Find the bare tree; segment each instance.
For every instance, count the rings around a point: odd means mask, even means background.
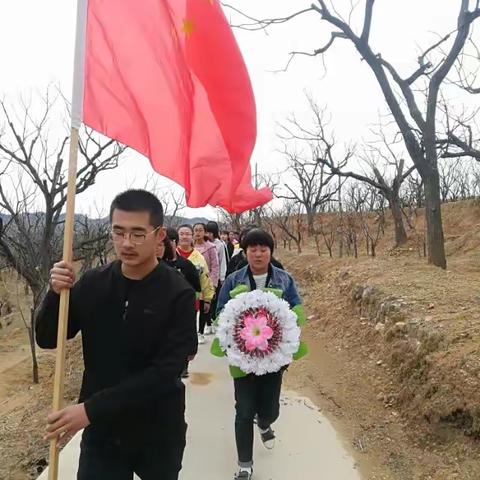
[[[378,192],[374,189],[367,189],[364,194],[363,199],[363,203],[359,203],[359,218],[364,235],[366,246],[366,251],[367,255],[376,256],[377,248],[378,243],[385,231],[385,220],[384,197],[378,194]]]
[[[313,57],[324,55],[340,40],[347,40],[356,50],[364,62],[371,70],[402,136],[407,152],[423,180],[425,192],[428,256],[428,262],[439,267],[446,268],[446,261],[441,211],[440,184],[438,169],[438,149],[437,116],[440,90],[456,61],[463,51],[472,29],[472,25],[480,16],[480,1],[458,0],[459,6],[456,30],[440,37],[418,56],[418,66],[410,75],[402,76],[397,68],[380,53],[373,48],[370,42],[370,34],[374,17],[375,0],[364,0],[363,25],[358,33],[350,22],[351,14],[346,21],[334,7],[330,8],[325,0],[315,0],[309,8],[298,10],[284,17],[260,20],[247,16],[240,12],[246,20],[237,27],[253,30],[264,29],[272,25],[285,23],[302,15],[316,15],[332,29],[328,43],[309,52],[292,52],[289,64],[296,55],[307,55]],[[418,83],[424,79],[426,83],[426,88],[419,88]],[[449,48],[445,53],[442,48]]]
[[[171,190],[170,191],[159,197],[164,207],[164,212],[168,222],[168,226],[175,228],[179,226],[182,220],[180,214],[186,206],[185,193],[177,193]]]
[[[248,223],[245,212],[241,214],[235,213],[230,213],[223,209],[218,209],[218,220],[220,224],[226,226],[226,228],[232,231],[240,232],[244,226]]]
[[[295,202],[286,200],[283,204],[282,208],[276,211],[272,211],[272,217],[282,234],[284,241],[289,242],[293,241],[297,248],[298,253],[302,253],[302,244],[304,227],[303,225],[301,207]]]
[[[352,255],[357,259],[359,255],[359,245],[358,236],[362,229],[362,224],[360,216],[360,213],[366,202],[366,199],[368,195],[366,188],[357,182],[352,181],[346,186],[345,193],[345,197],[343,200],[345,207],[343,231],[348,256]]]
[[[400,192],[404,182],[416,167],[405,168],[405,160],[395,155],[388,146],[392,156],[388,157],[379,149],[372,150],[369,154],[364,157],[364,162],[368,167],[370,171],[370,175],[355,172],[342,169],[329,164],[327,159],[320,159],[321,162],[326,164],[331,170],[335,174],[341,177],[352,178],[368,185],[376,189],[388,202],[389,208],[391,212],[395,227],[395,247],[401,246],[407,242],[407,236],[403,220]],[[384,165],[383,172],[380,171],[380,164]]]
[[[98,214],[94,217],[85,215],[78,215],[75,222],[75,232],[73,249],[74,251],[74,260],[81,264],[80,274],[94,267],[107,264],[113,251],[113,246],[110,240],[110,223],[108,217],[103,217]]]
[[[321,235],[328,252],[330,258],[333,258],[333,247],[337,238],[338,234],[339,226],[339,218],[337,213],[328,217],[327,221],[321,220],[320,225],[315,229],[314,234],[315,241],[318,254],[321,255],[320,243],[319,236]]]
[[[36,311],[48,284],[49,271],[54,261],[61,257],[61,239],[63,235],[64,217],[62,213],[66,202],[67,183],[65,158],[69,140],[66,124],[59,140],[52,137],[52,130],[58,128],[57,115],[67,113],[58,95],[54,98],[48,90],[45,97],[35,104],[31,101],[23,103],[21,112],[13,110],[4,100],[0,101],[0,169],[3,173],[0,185],[0,211],[4,216],[3,228],[0,234],[0,256],[26,280],[33,296],[32,311]],[[79,144],[80,159],[77,174],[77,193],[81,194],[94,184],[98,174],[117,167],[119,157],[125,149],[113,141],[101,138],[89,129],[84,129]],[[35,342],[32,334],[31,341],[34,355]]]
[[[331,180],[335,177],[323,163],[318,162],[317,159],[321,154],[317,146],[310,144],[311,152],[308,157],[298,153],[290,152],[285,145],[284,155],[288,158],[288,170],[292,173],[295,184],[289,182],[284,184],[285,194],[277,194],[278,198],[296,202],[304,208],[307,218],[308,232],[311,236],[314,232],[314,227],[315,219],[320,209],[336,195],[337,191],[337,184]]]
[[[285,143],[283,153],[288,161],[288,169],[293,175],[295,182],[294,186],[289,183],[283,186],[288,193],[276,195],[286,200],[296,202],[304,208],[307,217],[308,231],[309,235],[314,234],[314,224],[316,215],[334,200],[341,187],[341,182],[337,183],[333,181],[335,177],[332,167],[337,168],[343,168],[353,155],[354,147],[345,147],[342,152],[338,152],[334,135],[328,132],[329,121],[325,109],[320,108],[311,95],[306,95],[312,114],[311,127],[302,126],[293,114],[282,127],[280,138],[287,142],[301,142],[308,149],[307,154],[303,151],[291,150]],[[325,159],[324,163],[319,159]]]
[[[457,181],[457,175],[458,173],[460,160],[458,158],[456,161],[444,162],[446,161],[440,162],[439,166],[440,180],[440,190],[442,202],[446,202],[450,200],[456,201],[457,197],[455,192]]]
[[[255,164],[254,177],[254,185],[255,189],[259,189],[262,186],[266,186],[275,196],[280,186],[279,175],[275,173],[259,173],[257,164]],[[261,227],[265,227],[268,221],[269,211],[268,204],[264,204],[245,213],[246,217],[245,219],[246,223],[257,225]]]
[[[407,242],[407,236],[404,225],[400,197],[400,191],[403,183],[415,169],[415,166],[405,167],[405,160],[398,155],[395,150],[398,140],[388,141],[381,124],[377,133],[378,141],[369,143],[366,152],[363,156],[363,161],[371,172],[363,174],[347,170],[348,164],[354,153],[354,148],[348,148],[342,158],[336,158],[334,153],[335,141],[332,135],[327,132],[328,123],[325,110],[320,109],[310,96],[309,102],[313,115],[315,125],[313,129],[307,129],[299,125],[295,119],[291,119],[289,128],[284,127],[292,139],[312,141],[317,141],[311,147],[314,161],[309,161],[296,154],[292,154],[286,148],[285,153],[289,159],[290,168],[301,188],[286,186],[292,195],[282,197],[295,200],[304,205],[309,223],[309,232],[313,232],[313,219],[319,208],[333,199],[335,195],[341,188],[341,181],[334,188],[330,187],[334,176],[345,178],[353,178],[373,187],[388,201],[395,227],[395,246],[401,246]]]
[[[439,164],[441,197],[443,202],[453,202],[461,200],[465,200],[476,197],[478,190],[477,177],[479,169],[479,163],[470,158],[468,159],[457,158],[457,159],[442,160]]]
[[[186,205],[185,193],[177,188],[177,187],[161,185],[159,180],[159,176],[155,173],[151,173],[147,177],[144,182],[143,188],[155,194],[161,201],[164,211],[165,221],[168,226],[174,228],[178,227],[182,221],[181,212],[185,209]]]

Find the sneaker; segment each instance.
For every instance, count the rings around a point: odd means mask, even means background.
[[[206,326],[205,329],[205,335],[211,335],[213,332],[212,327],[210,326]]]
[[[253,469],[246,469],[242,468],[235,474],[234,479],[235,480],[251,480],[253,477]]]
[[[203,334],[199,334],[198,337],[198,343],[201,345],[205,344],[205,336]]]
[[[261,439],[266,449],[271,450],[274,448],[275,444],[275,434],[271,427],[267,428],[269,429],[263,430],[262,431],[259,427]]]

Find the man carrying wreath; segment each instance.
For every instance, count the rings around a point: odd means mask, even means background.
[[[300,326],[306,321],[295,282],[290,274],[272,265],[271,259],[274,248],[273,237],[267,232],[259,228],[249,231],[242,240],[241,246],[246,254],[248,265],[228,276],[220,291],[217,310],[217,336],[212,346],[212,353],[217,356],[227,356],[234,383],[236,406],[235,432],[239,469],[235,475],[235,480],[251,480],[253,473],[253,441],[254,423],[257,424],[262,442],[267,449],[273,449],[275,442],[275,434],[271,426],[280,416],[280,396],[283,373],[291,362],[306,355],[306,347],[300,340]]]

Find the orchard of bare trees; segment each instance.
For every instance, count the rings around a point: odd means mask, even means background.
[[[301,56],[320,58],[333,53],[340,42],[346,42],[358,55],[373,75],[373,79],[382,95],[393,127],[392,135],[396,143],[401,140],[401,148],[390,151],[387,140],[384,150],[364,148],[356,153],[357,160],[362,160],[366,167],[363,174],[348,167],[344,154],[331,155],[332,146],[324,132],[324,123],[320,109],[314,108],[318,123],[310,128],[294,123],[291,137],[309,142],[313,152],[323,143],[325,148],[317,160],[322,166],[312,165],[312,158],[304,159],[303,166],[319,171],[318,187],[332,191],[332,187],[323,184],[330,174],[340,177],[354,179],[373,188],[384,197],[395,221],[397,246],[403,244],[406,238],[399,207],[399,193],[410,175],[414,173],[421,185],[426,227],[427,262],[446,269],[446,260],[441,209],[441,203],[455,194],[445,184],[449,169],[462,168],[445,162],[454,159],[479,159],[475,113],[466,106],[447,100],[446,89],[458,89],[473,96],[479,93],[476,76],[480,56],[472,35],[480,14],[480,2],[476,0],[455,0],[457,7],[456,29],[448,32],[436,32],[435,40],[418,55],[416,68],[405,74],[371,42],[371,33],[380,18],[376,17],[376,1],[370,0],[350,3],[350,10],[340,12],[336,1],[314,0],[309,7],[297,9],[292,5],[290,14],[281,17],[253,18],[249,13],[227,5],[234,14],[234,26],[246,30],[268,30],[279,25],[287,25],[301,17],[319,18],[318,33],[329,32],[329,39],[325,44],[313,45],[310,50],[285,52],[289,56],[287,68],[295,68],[295,58]],[[317,190],[307,202],[300,194],[292,195],[290,186],[284,196],[302,202],[306,215],[310,214],[312,206],[318,209]],[[474,172],[470,172],[468,178],[461,181],[466,191],[460,195],[467,196],[477,189]],[[299,171],[296,150],[287,150],[293,175]],[[299,188],[312,190],[310,186],[301,184]],[[376,132],[388,139],[389,135]],[[312,39],[318,37],[313,30]]]

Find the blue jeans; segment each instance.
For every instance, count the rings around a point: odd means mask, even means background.
[[[283,372],[281,371],[260,376],[252,375],[240,378],[234,380],[234,385],[236,405],[235,432],[238,457],[238,462],[241,467],[249,467],[253,465],[253,451],[254,419],[257,414],[258,427],[265,431],[278,419],[280,411],[280,395],[282,382]]]

